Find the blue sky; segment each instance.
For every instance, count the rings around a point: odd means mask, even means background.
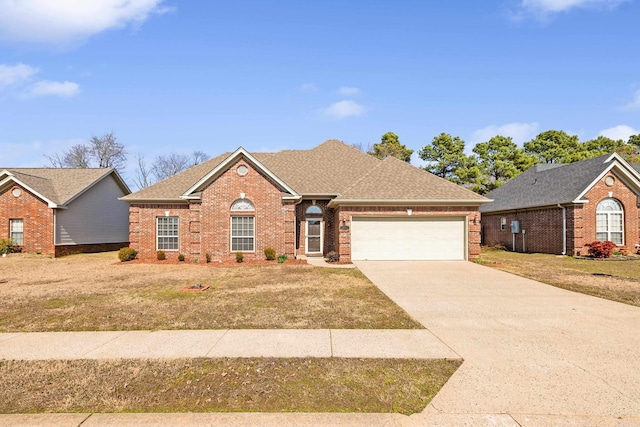
[[[44,154],[60,153],[76,143],[113,131],[129,152],[131,167],[126,177],[131,179],[135,154],[143,155],[150,161],[162,154],[203,151],[212,156],[242,146],[251,151],[310,148],[330,138],[366,145],[377,142],[386,131],[398,133],[401,142],[417,151],[443,131],[465,139],[469,148],[497,134],[509,135],[521,143],[548,129],[564,130],[586,140],[602,134],[621,139],[640,132],[640,0],[633,0],[351,1],[292,1],[64,0],[0,0],[0,165],[18,167],[49,166]]]

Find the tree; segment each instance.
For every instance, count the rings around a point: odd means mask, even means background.
[[[155,179],[154,182],[166,179],[183,171],[190,167],[197,165],[209,159],[208,155],[201,151],[194,151],[190,156],[183,154],[174,153],[164,156],[158,156],[151,166],[148,169],[143,157],[138,157],[138,169],[136,172],[136,184],[142,188],[152,184],[150,177],[152,174]]]
[[[387,157],[395,157],[410,164],[411,156],[414,150],[408,149],[405,145],[401,144],[398,135],[392,132],[386,132],[381,138],[381,142],[373,145],[373,150],[367,153],[379,159],[383,159]]]
[[[443,133],[438,136],[434,137],[431,144],[424,146],[418,153],[420,158],[429,163],[424,169],[438,176],[455,182],[460,180],[459,172],[465,171],[473,167],[467,156],[464,152],[465,146],[465,141],[456,136],[452,138],[450,134]]]
[[[517,176],[535,164],[536,158],[518,147],[511,137],[506,137],[497,135],[486,142],[479,143],[473,148],[473,152],[478,156],[480,172],[482,176],[478,181],[476,191],[482,195],[498,187],[507,181]]]
[[[117,142],[112,131],[99,138],[94,135],[88,143],[76,144],[67,151],[62,154],[57,153],[51,156],[45,155],[53,167],[84,168],[98,167],[101,168],[113,168],[121,172],[126,166],[126,151],[124,145]]]
[[[145,188],[149,186],[153,183],[151,177],[152,173],[151,169],[147,167],[144,157],[141,155],[136,155],[137,165],[138,166],[134,174],[134,182],[139,189]]]
[[[636,134],[638,135],[631,135],[626,143],[633,146],[637,149],[635,150],[640,150],[640,134]]]
[[[563,131],[550,130],[541,133],[532,140],[524,143],[524,152],[535,156],[536,160],[541,163],[569,163],[581,150],[578,137],[575,135],[569,135]]]

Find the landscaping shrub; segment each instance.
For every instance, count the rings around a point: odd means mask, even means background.
[[[119,250],[118,257],[122,262],[130,261],[135,259],[138,253],[135,249],[127,247],[124,247]]]
[[[164,260],[166,259],[166,255],[164,251],[160,250],[161,251],[157,251],[157,260]]]
[[[276,259],[276,251],[274,248],[270,247],[266,247],[264,250],[264,252],[266,259],[271,261]]]
[[[236,252],[235,256],[236,258],[236,262],[239,263],[243,262],[243,259],[244,257],[242,252]]]
[[[281,254],[283,255],[279,255],[277,260],[279,264],[280,263],[285,263],[283,262],[287,261],[288,257],[286,254]]]
[[[181,262],[183,262],[185,260],[185,256],[183,254],[179,254],[178,256],[178,260]]]
[[[20,247],[14,244],[12,240],[10,239],[0,239],[0,254],[8,254],[16,252],[20,252]]]
[[[585,246],[589,246],[588,253],[590,257],[603,259],[604,258],[609,258],[612,254],[613,250],[616,246],[616,244],[610,241],[605,241],[603,242],[599,241],[595,241]]]
[[[334,251],[332,251],[327,254],[326,259],[329,262],[338,262],[340,259],[340,254]]]

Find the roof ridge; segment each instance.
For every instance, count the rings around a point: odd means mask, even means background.
[[[352,189],[358,185],[360,183],[367,177],[371,175],[374,171],[381,167],[384,161],[385,160],[381,160],[380,162],[373,167],[369,169],[366,173],[362,175],[349,186],[346,188],[344,190],[341,194],[343,193],[347,193]],[[381,159],[376,159],[379,160]]]

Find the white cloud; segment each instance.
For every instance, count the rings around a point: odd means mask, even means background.
[[[586,9],[613,9],[630,0],[521,0],[519,6],[514,12],[510,14],[511,20],[520,21],[528,16],[532,15],[540,19],[545,20],[550,17],[557,14],[579,8]]]
[[[498,135],[511,137],[516,144],[521,144],[534,138],[539,132],[539,125],[537,122],[527,123],[519,123],[515,122],[502,125],[501,126],[491,125],[473,132],[469,143],[472,145],[482,142],[486,142],[493,137]]]
[[[153,13],[166,13],[169,8],[159,6],[164,0],[8,0],[0,0],[0,39],[21,42],[32,42],[45,44],[60,45],[72,44],[81,42],[93,35],[114,28],[121,28],[128,25],[139,26]]]
[[[28,80],[39,71],[38,70],[22,63],[19,63],[15,65],[6,65],[0,64],[0,89],[2,89],[14,85],[18,85]]]
[[[629,126],[625,125],[621,125],[602,130],[597,136],[604,136],[614,140],[622,140],[627,141],[630,136],[640,134],[640,130],[637,130]]]
[[[640,109],[640,90],[637,90],[634,95],[632,101],[622,107],[623,110],[636,110]]]
[[[68,97],[72,97],[78,94],[80,90],[79,85],[73,82],[66,81],[60,82],[43,80],[35,83],[35,84],[28,88],[24,95],[28,97],[51,96]]]
[[[345,96],[350,96],[357,95],[361,94],[361,90],[359,88],[355,87],[345,86],[341,86],[337,91],[338,94]]]
[[[331,105],[323,111],[325,115],[337,119],[343,119],[352,116],[358,116],[364,113],[364,107],[354,101],[350,100],[344,100],[335,103]]]

